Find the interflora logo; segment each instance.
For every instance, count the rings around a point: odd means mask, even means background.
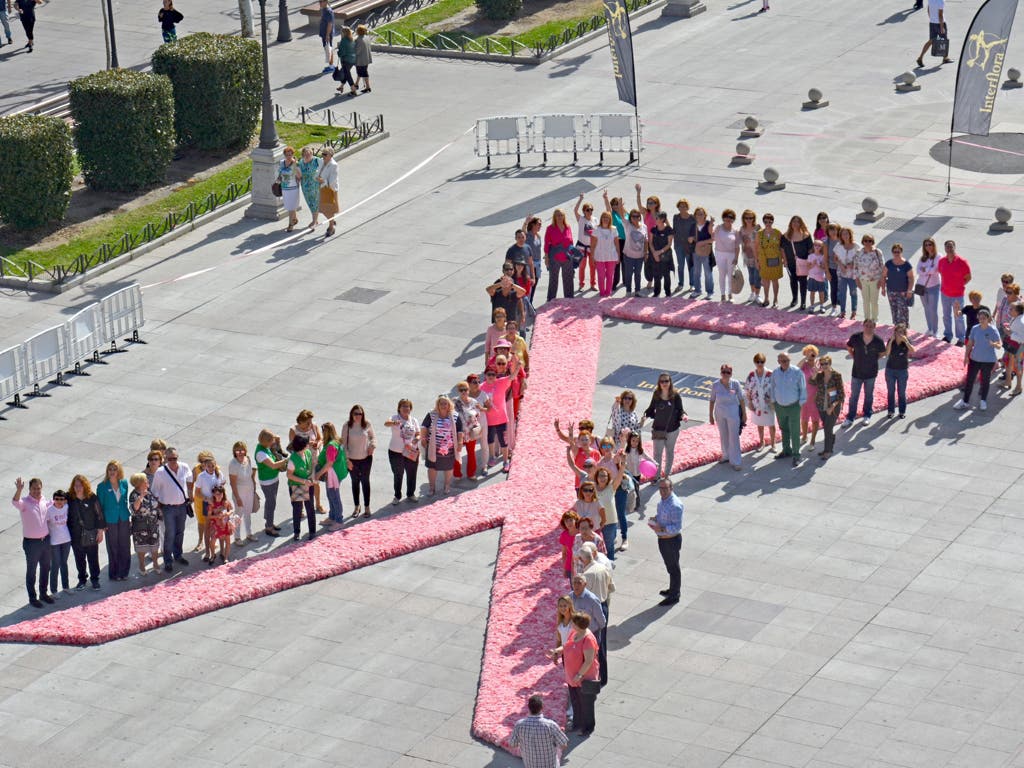
[[[983,102],[978,111],[984,113],[991,113],[993,109],[999,81],[1002,70],[1006,45],[1008,38],[1001,38],[994,34],[981,30],[969,36],[967,43],[967,50],[971,55],[963,62],[967,67],[981,69],[984,73],[984,77],[987,83],[987,91]]]

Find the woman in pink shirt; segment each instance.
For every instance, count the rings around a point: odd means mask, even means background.
[[[506,400],[512,384],[512,378],[508,372],[507,357],[500,355],[495,359],[496,369],[487,368],[486,381],[480,389],[490,395],[493,405],[487,416],[488,430],[488,443],[491,448],[491,455],[488,461],[488,467],[494,466],[501,459],[503,472],[509,472],[509,447],[507,438],[508,424],[508,407]]]
[[[574,725],[585,737],[593,732],[596,724],[594,708],[597,690],[599,690],[599,664],[597,659],[598,641],[590,629],[590,616],[586,613],[577,611],[572,618],[573,630],[563,644],[562,653],[565,675],[574,714]]]
[[[571,227],[567,223],[565,213],[560,209],[556,209],[553,214],[551,223],[546,229],[544,239],[544,257],[545,267],[548,271],[549,279],[547,301],[556,299],[559,279],[561,279],[564,297],[571,299],[574,295],[573,284],[572,263],[567,251],[573,244],[573,236]]]

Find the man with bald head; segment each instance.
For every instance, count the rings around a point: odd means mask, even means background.
[[[791,366],[789,354],[782,352],[777,357],[779,365],[771,374],[772,398],[782,435],[782,451],[774,458],[778,459],[791,458],[794,467],[799,464],[800,441],[800,411],[807,398],[806,382],[802,371]]]

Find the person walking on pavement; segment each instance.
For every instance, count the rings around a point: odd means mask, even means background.
[[[679,603],[681,588],[681,570],[680,566],[681,536],[684,509],[682,501],[674,492],[671,480],[664,476],[659,481],[660,500],[657,506],[655,518],[648,524],[658,537],[658,548],[669,576],[669,588],[659,592],[664,598],[658,605],[667,606]]]
[[[334,12],[327,0],[319,0],[320,14],[319,34],[325,59],[325,65],[321,74],[333,73],[334,69],[334,52],[333,37],[335,22],[335,17]]]
[[[525,768],[557,768],[560,764],[560,752],[569,742],[567,736],[555,722],[543,715],[543,699],[539,694],[529,696],[528,703],[529,716],[519,719],[513,728],[508,741],[510,746],[519,748]]]
[[[928,0],[929,26],[929,39],[924,45],[920,54],[916,61],[918,67],[924,67],[923,57],[931,48],[935,40],[941,37],[948,39],[944,14],[944,0]],[[942,59],[942,63],[952,63],[948,55]],[[916,4],[915,8],[922,7]]]
[[[30,54],[33,50],[34,42],[35,6],[42,3],[42,0],[14,0],[14,4],[18,8],[20,20],[26,35],[27,41],[26,47]],[[8,0],[8,13],[13,12],[11,4],[11,0]],[[8,34],[8,40],[10,43],[10,37]]]
[[[789,355],[782,351],[778,356],[779,367],[772,372],[772,399],[782,435],[782,450],[775,459],[791,458],[794,467],[799,464],[800,442],[800,411],[807,398],[806,380],[803,372],[791,366]]]
[[[336,74],[335,78],[340,84],[337,89],[338,94],[344,94],[346,83],[350,86],[349,96],[354,98],[358,94],[355,81],[352,74],[352,70],[356,62],[356,52],[352,29],[347,26],[342,26],[341,35],[337,48],[338,59],[337,64],[340,71],[340,79]]]
[[[158,20],[161,24],[162,36],[164,43],[172,43],[177,41],[176,24],[181,22],[184,18],[183,14],[176,10],[173,5],[173,0],[163,0],[162,7],[158,13]]]
[[[10,9],[8,3],[4,0],[0,0],[0,24],[2,24],[4,34],[5,34],[8,46],[9,45],[13,44],[13,40],[8,15]]]
[[[358,25],[356,29],[355,52],[356,78],[356,84],[357,88],[361,79],[364,84],[363,92],[367,93],[371,92],[368,70],[369,66],[372,62],[372,55],[369,42],[366,37],[368,30],[367,25]]]
[[[29,482],[29,495],[22,500],[22,493],[25,485],[22,478],[18,476],[12,504],[20,513],[22,524],[23,546],[26,562],[26,571],[25,582],[30,605],[36,608],[42,608],[44,602],[50,604],[54,603],[54,599],[47,593],[47,587],[51,562],[51,550],[47,517],[49,502],[42,495],[42,480],[33,477]],[[37,581],[39,590],[37,598],[36,585]]]

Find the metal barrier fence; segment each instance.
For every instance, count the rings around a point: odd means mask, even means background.
[[[81,310],[66,322],[38,333],[23,343],[0,351],[0,398],[16,408],[27,408],[22,399],[23,392],[27,397],[50,396],[40,388],[45,381],[58,386],[71,386],[65,379],[68,374],[87,376],[82,366],[85,362],[102,363],[101,352],[108,345],[107,354],[125,351],[117,346],[119,338],[131,343],[144,343],[137,332],[145,324],[141,288],[137,283],[114,292]]]
[[[605,152],[628,153],[630,164],[638,157],[642,139],[642,126],[633,113],[595,113],[590,115],[574,114],[548,114],[529,117],[524,115],[499,116],[478,119],[476,123],[474,148],[476,155],[486,157],[488,169],[492,157],[516,155],[516,167],[520,167],[522,154],[541,153],[545,165],[550,153],[571,153],[575,164],[581,152],[598,152],[602,164]]]

